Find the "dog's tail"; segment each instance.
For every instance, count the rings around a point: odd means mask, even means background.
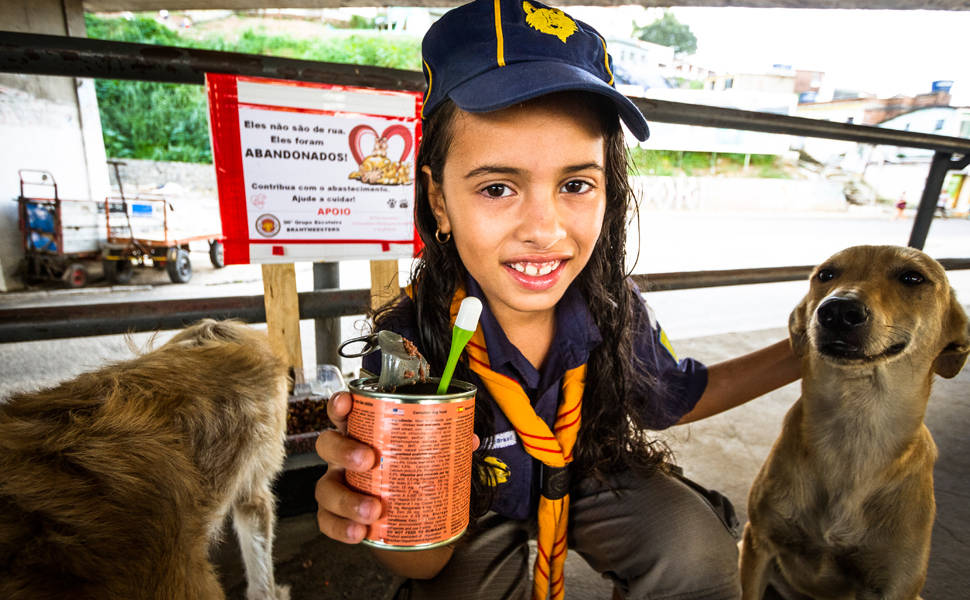
[[[193,346],[200,346],[212,342],[232,342],[245,343],[251,334],[251,330],[241,321],[233,319],[219,321],[211,318],[205,318],[191,325],[180,331],[169,340],[168,344],[181,344]]]

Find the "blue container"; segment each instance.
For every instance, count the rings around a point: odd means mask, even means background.
[[[145,204],[131,203],[131,212],[132,216],[147,217],[151,217],[153,210],[152,204]]]
[[[55,231],[55,224],[54,205],[46,203],[41,204],[33,203],[26,204],[28,221],[27,225],[28,229],[53,234]]]
[[[30,248],[35,251],[49,252],[56,254],[58,250],[53,235],[45,235],[35,232],[31,232],[29,238]]]
[[[946,92],[950,92],[951,89],[954,82],[953,80],[938,80],[932,82],[932,93]]]

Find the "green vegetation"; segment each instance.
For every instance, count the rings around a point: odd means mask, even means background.
[[[211,162],[205,92],[202,86],[134,81],[95,80],[106,150],[111,157],[194,162]],[[129,20],[87,14],[86,21],[88,37],[116,41],[156,44],[275,56],[307,60],[420,70],[420,43],[418,39],[392,38],[378,34],[357,34],[305,39],[268,34],[263,27],[247,29],[235,40],[212,36],[194,40],[149,18],[139,17]]]
[[[688,25],[680,23],[671,11],[665,10],[662,17],[645,26],[641,27],[634,24],[633,37],[646,41],[674,48],[676,53],[693,54],[697,48],[697,41],[695,36],[691,31]]]
[[[638,147],[631,147],[630,154],[633,174],[644,175],[670,176],[675,175],[698,176],[711,175],[713,154],[708,152],[691,152],[667,150],[648,150]],[[748,167],[745,171],[745,155],[733,153],[717,153],[716,158],[716,165],[713,172],[719,175],[736,175],[740,174],[765,178],[789,178],[790,176],[783,168],[779,157],[772,155],[750,154]]]

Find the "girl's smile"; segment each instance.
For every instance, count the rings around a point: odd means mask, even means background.
[[[506,331],[517,324],[550,319],[561,296],[586,265],[600,234],[606,202],[606,177],[604,167],[604,138],[593,112],[577,99],[546,100],[532,102],[489,113],[458,112],[452,125],[453,136],[440,183],[431,181],[429,168],[424,170],[429,180],[429,199],[442,234],[451,233],[464,266],[481,286],[494,315]]]

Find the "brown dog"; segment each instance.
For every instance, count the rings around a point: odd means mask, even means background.
[[[802,396],[786,415],[782,432],[751,488],[741,558],[743,597],[747,600],[761,598],[770,577],[777,587],[817,599],[916,599],[925,581],[935,509],[932,474],[937,449],[923,420],[934,372],[946,378],[956,376],[967,359],[970,342],[967,316],[950,288],[943,267],[919,250],[892,246],[858,246],[837,253],[813,271],[809,293],[791,314],[789,327],[792,346],[802,362]]]
[[[114,364],[44,391],[16,395],[0,405],[0,599],[132,599],[185,600],[225,598],[207,554],[231,507],[245,562],[249,599],[288,599],[288,590],[274,584],[272,553],[275,511],[270,485],[283,463],[287,393],[284,366],[272,353],[265,335],[238,323],[207,320],[186,329],[158,349],[129,361]]]

